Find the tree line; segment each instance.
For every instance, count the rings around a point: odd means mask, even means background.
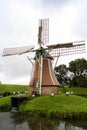
[[[65,84],[70,86],[68,87],[87,87],[87,60],[83,58],[79,59],[79,58],[73,61],[69,62],[69,66],[68,67],[64,64],[62,64],[54,68],[54,71],[58,81],[59,81],[61,85],[65,85]]]

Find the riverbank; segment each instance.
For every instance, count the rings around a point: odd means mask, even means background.
[[[50,95],[46,96],[32,97],[28,95],[27,95],[29,98],[29,100],[22,104],[20,106],[18,109],[19,114],[20,114],[25,117],[34,116],[38,116],[50,118],[56,118],[71,119],[77,119],[82,118],[87,119],[87,98],[83,98],[86,97],[87,97],[87,88],[73,88],[65,87],[63,88],[59,88],[59,92],[58,94],[53,96],[53,97]],[[1,93],[10,92],[11,94],[13,93],[13,95],[8,96],[0,98],[0,111],[10,111],[12,107],[11,104],[11,98],[12,96],[16,96],[18,95],[14,95],[14,91],[15,93],[19,93],[23,92],[25,95],[28,90],[28,86],[24,85],[0,85],[0,91]],[[67,97],[65,93],[67,90],[70,93]],[[76,95],[80,95],[81,96],[76,96]]]
[[[53,118],[70,119],[77,119],[81,118],[83,119],[87,119],[87,98],[82,97],[74,95],[70,95],[66,96],[65,94],[57,94],[59,95],[50,96],[52,95],[45,96],[33,97],[31,98],[27,101],[21,104],[18,109],[18,113],[23,116],[26,117],[33,116],[38,117],[36,116],[41,117]],[[0,98],[0,111],[10,111],[12,106],[11,105],[11,96],[7,96],[7,97]]]
[[[69,119],[77,119],[82,118],[87,119],[87,99],[79,96],[73,95],[66,96],[65,94],[60,94],[62,95],[54,95],[53,97],[49,96],[44,96],[36,97],[29,101],[23,104],[21,104],[18,110],[19,113],[25,117],[31,116],[35,116],[35,117],[37,116],[50,118],[54,118]]]

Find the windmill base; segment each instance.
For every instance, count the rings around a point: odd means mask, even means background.
[[[49,85],[45,86],[47,85],[43,85],[41,89],[41,95],[49,95],[47,94],[51,95],[52,93],[57,94],[58,92],[58,85],[53,86],[51,85],[47,86]],[[35,94],[33,93],[37,94],[37,91],[33,89],[33,86],[30,86],[30,95]]]
[[[57,94],[58,92],[58,86],[44,86],[42,87],[42,91],[41,95],[45,95],[50,94],[51,96],[52,93]]]

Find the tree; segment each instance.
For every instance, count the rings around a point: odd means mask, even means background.
[[[66,74],[68,70],[67,69],[66,65],[62,64],[63,65],[60,65],[56,67],[55,66],[55,70],[54,68],[57,79],[60,83],[61,84],[65,83],[66,81],[67,83],[67,79]]]
[[[83,58],[81,59],[76,59],[75,61],[71,61],[69,64],[69,70],[74,73],[75,77],[82,77],[84,72],[85,72],[86,69],[87,71],[87,61]]]
[[[73,61],[72,60],[69,64],[69,70],[74,73],[74,77],[72,81],[71,82],[72,86],[80,86],[81,83],[81,86],[85,82],[86,82],[85,84],[86,84],[87,84],[87,83],[85,76],[84,75],[87,69],[87,61],[83,58],[81,59],[77,59]],[[83,79],[86,81],[83,82],[83,80]],[[83,85],[84,86],[85,88],[85,85]]]

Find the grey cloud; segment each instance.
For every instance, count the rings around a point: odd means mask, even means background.
[[[10,58],[9,57],[4,59],[3,68],[3,72],[10,78],[14,78],[21,77],[27,75],[31,74],[30,73],[30,70],[31,66],[28,62],[27,58],[26,57],[18,56],[14,56]]]

